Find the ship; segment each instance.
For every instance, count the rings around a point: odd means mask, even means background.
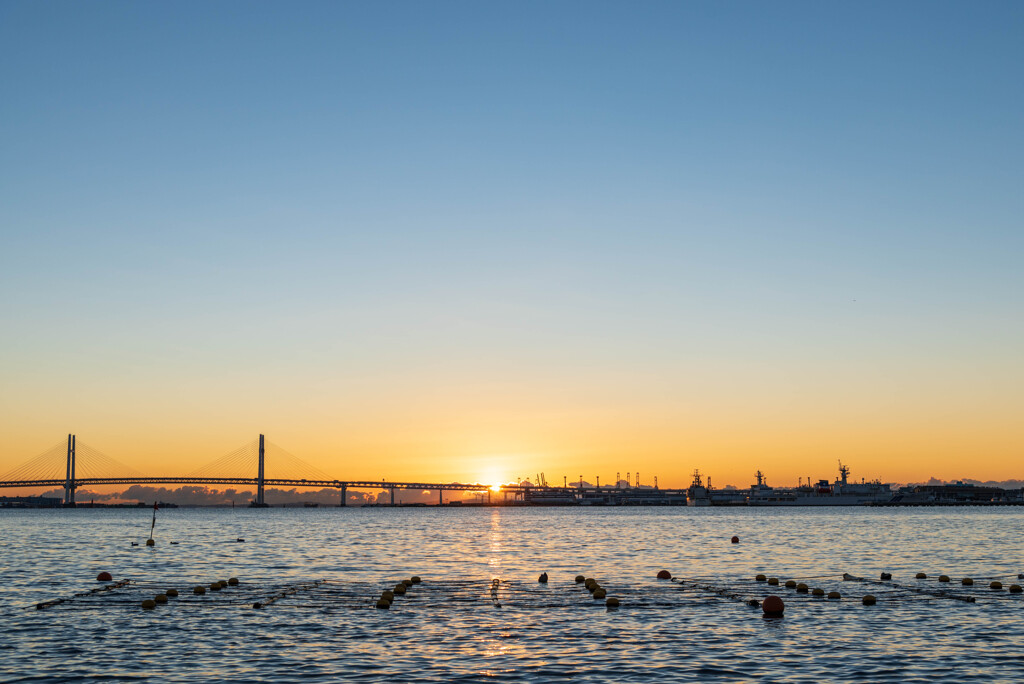
[[[768,486],[761,471],[756,473],[757,484],[751,486],[747,501],[749,506],[832,506],[869,505],[889,502],[893,498],[892,486],[879,481],[855,483],[849,481],[849,469],[839,461],[839,478],[830,484],[827,480],[819,480],[816,484],[787,489],[778,489]]]
[[[704,484],[699,469],[694,469],[693,481],[690,486],[686,491],[687,497],[686,502],[687,506],[694,507],[703,507],[711,505],[711,498],[709,489]]]

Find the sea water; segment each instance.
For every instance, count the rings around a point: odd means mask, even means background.
[[[988,588],[992,578],[1009,585],[1024,571],[1023,509],[1017,508],[737,508],[446,508],[168,509],[158,511],[153,546],[147,548],[152,509],[0,510],[0,620],[0,679],[7,681],[418,681],[743,681],[836,681],[903,682],[1020,681],[1024,676],[1024,596]],[[757,572],[842,593],[840,600],[821,599],[754,581]],[[101,570],[132,583],[113,591],[83,596],[38,610],[35,604],[94,589]],[[381,591],[414,574],[423,578],[386,611],[374,607]],[[787,603],[783,619],[768,619],[744,601],[776,593]],[[574,581],[576,574],[595,578],[622,606],[611,610]],[[139,602],[172,587],[181,594],[153,610],[142,610]],[[240,585],[198,596],[191,588],[236,576]],[[874,579],[889,571],[898,587],[842,580],[843,573]],[[655,579],[664,568],[683,582]],[[867,592],[879,599],[873,607],[860,603]],[[974,587],[961,587],[961,577],[975,577]],[[973,604],[938,594],[976,598]],[[953,578],[948,585],[935,581],[941,573]],[[252,605],[285,594],[259,609]]]

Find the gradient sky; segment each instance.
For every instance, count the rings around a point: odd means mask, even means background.
[[[759,467],[774,485],[834,475],[840,457],[859,479],[1020,478],[1024,450],[1024,228],[1024,3],[916,2],[535,2],[7,2],[0,3],[0,467],[3,473],[74,432],[81,440],[149,474],[183,474],[253,439],[258,432],[335,477],[503,481],[544,471],[551,480],[640,471],[644,483],[684,486],[697,466],[719,484],[748,485]]]

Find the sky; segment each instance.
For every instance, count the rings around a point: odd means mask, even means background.
[[[5,473],[74,433],[84,442],[146,474],[184,475],[263,434],[317,468],[341,479],[498,482],[544,474],[552,482],[638,471],[644,484],[685,487],[696,467],[719,484],[749,485],[760,468],[774,485],[834,476],[840,458],[858,480],[1005,479],[1022,477],[1024,388],[1024,191],[1024,4],[1017,2],[302,2],[7,2],[0,3],[0,468]]]

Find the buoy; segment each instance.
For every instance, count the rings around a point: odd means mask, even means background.
[[[382,593],[382,598],[384,598],[390,601],[393,601],[394,597],[394,593],[392,591],[388,590],[384,590]]]
[[[611,597],[606,600],[606,607],[612,608],[619,607],[620,603],[618,598]]]
[[[779,597],[774,595],[770,595],[763,600],[762,605],[763,614],[767,617],[780,617],[783,615],[785,607],[783,600]]]
[[[391,604],[387,600],[381,599],[376,602],[376,609],[389,609]]]
[[[417,584],[421,583],[422,579],[418,576],[412,576],[410,579],[413,584]]]
[[[927,577],[926,573],[920,572],[919,572],[915,575],[916,579],[926,579]]]
[[[950,578],[946,575],[941,575],[937,578],[939,582],[946,583],[950,582]]]
[[[197,586],[193,588],[193,593],[197,595],[202,595],[206,593],[206,588],[202,586]]]
[[[235,577],[231,577],[227,581],[229,585],[233,586],[237,586],[239,584],[239,580]]]
[[[825,594],[824,590],[820,588],[814,588],[811,592],[812,595],[818,597],[824,596]]]
[[[168,597],[164,594],[159,594],[154,597],[154,601],[157,603],[167,603],[168,599]]]
[[[96,579],[101,582],[107,582],[112,581],[112,575],[108,572],[104,571],[99,573]]]
[[[788,588],[796,588],[797,584],[794,580],[787,580],[785,583],[785,587]]]
[[[151,538],[146,540],[146,546],[153,546],[155,545],[155,541]]]
[[[990,589],[997,590],[1001,590],[1003,586],[1001,582],[997,581],[992,581],[990,584]]]
[[[759,582],[763,582],[767,579],[766,575],[762,574],[757,574],[755,578],[755,580]]]
[[[809,587],[804,583],[798,583],[796,586],[796,591],[800,593],[808,593]]]
[[[411,579],[405,579],[401,581],[406,587],[410,587],[414,584]],[[495,584],[497,583],[496,581]]]
[[[538,581],[540,583],[547,583],[548,581],[548,576],[546,572],[544,572],[539,576]]]
[[[827,598],[830,599],[841,599],[841,595],[840,592],[836,591],[832,591],[827,594]]]
[[[1015,584],[1011,584],[1007,590],[1011,593],[1022,593],[1022,589],[1021,585]]]
[[[671,579],[672,576],[670,572],[666,570],[661,570],[657,574],[658,579],[666,580]],[[580,581],[578,577],[577,581]]]
[[[209,589],[213,591],[218,591],[222,588],[219,582],[214,582],[209,585]]]
[[[604,599],[606,596],[606,590],[602,588],[597,588],[593,593],[593,599]]]
[[[141,604],[142,608],[146,610],[153,610],[156,606],[156,602],[152,599],[144,599]]]
[[[739,542],[739,537],[737,536],[733,536],[731,539],[731,543],[736,544],[740,543]]]
[[[778,578],[777,578],[771,577],[773,578],[768,578],[767,583],[772,586],[778,586],[779,582]]]
[[[586,578],[583,585],[589,589],[592,585],[596,584],[596,580],[592,578]]]
[[[892,573],[882,572],[880,576],[881,581],[882,580],[891,580],[892,578]]]
[[[585,577],[582,575],[577,575],[575,578],[575,582],[578,583],[582,583],[585,581]],[[661,573],[659,573],[659,578],[661,578]]]
[[[974,583],[972,578],[963,578],[961,581],[962,585],[967,586],[972,586]]]
[[[406,592],[406,586],[402,583],[400,583],[395,586],[393,591],[395,595],[404,595]]]
[[[876,605],[876,597],[872,595],[868,594],[862,598],[862,605]]]
[[[179,594],[177,590],[175,589],[169,589],[165,591],[165,595],[169,597],[177,597]]]
[[[222,589],[226,588],[228,587],[230,583],[226,580],[218,580],[219,584],[220,584]]]

